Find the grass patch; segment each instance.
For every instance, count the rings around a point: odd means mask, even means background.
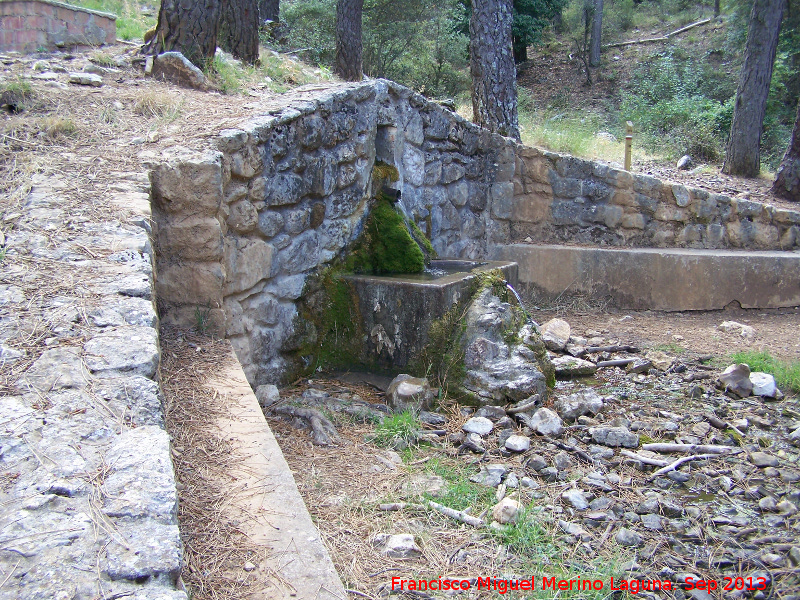
[[[145,31],[156,25],[156,14],[143,14],[141,3],[135,0],[71,0],[71,4],[93,10],[115,14],[117,18],[116,23],[116,37],[123,40],[141,39]]]
[[[767,351],[742,351],[731,354],[731,360],[737,363],[744,363],[748,365],[752,371],[764,372],[773,375],[780,389],[785,392],[789,390],[795,393],[800,393],[800,361],[786,361],[775,358]]]
[[[270,50],[261,48],[259,65],[246,65],[225,53],[217,53],[205,73],[222,93],[230,95],[244,94],[253,88],[267,89],[273,92],[282,93],[296,86],[305,84],[331,80],[332,76],[329,71],[321,69],[312,70],[304,64]]]
[[[24,111],[31,103],[34,97],[34,93],[30,81],[18,77],[12,80],[0,82],[0,105],[7,105],[10,111],[16,113]]]
[[[44,134],[45,137],[51,140],[56,141],[75,136],[78,132],[78,126],[72,118],[56,116],[49,116],[41,118],[38,125],[40,134]]]
[[[660,344],[653,347],[652,350],[664,352],[670,354],[674,354],[679,355],[687,352],[687,349],[673,342],[668,342],[670,343]]]
[[[443,493],[436,497],[428,497],[441,504],[457,510],[463,510],[472,507],[472,514],[477,515],[495,502],[495,490],[489,487],[470,482],[469,478],[474,468],[458,463],[453,464],[438,458],[432,458],[425,466],[425,472],[440,476],[446,481],[447,485]]]
[[[416,444],[420,427],[420,423],[416,415],[410,411],[406,411],[385,418],[376,426],[374,434],[370,437],[370,441],[381,447],[388,447],[404,449],[412,446]]]
[[[140,95],[137,99],[134,105],[134,113],[150,118],[157,118],[167,122],[171,122],[175,120],[180,116],[182,109],[182,102],[176,98],[166,93],[155,91],[149,91]]]

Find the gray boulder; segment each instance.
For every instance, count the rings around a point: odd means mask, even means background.
[[[564,425],[559,415],[547,408],[540,408],[534,413],[532,417],[529,417],[523,413],[519,415],[525,422],[527,426],[537,433],[541,435],[558,437],[564,432]]]
[[[387,403],[394,412],[401,412],[405,410],[412,410],[419,413],[422,409],[429,409],[435,396],[434,391],[431,389],[427,379],[413,377],[407,374],[400,374],[391,382],[386,392],[386,397]]]
[[[555,403],[555,409],[564,421],[574,421],[579,417],[585,415],[597,415],[603,408],[604,404],[602,399],[593,389],[585,389],[565,397],[558,399]]]
[[[392,558],[412,558],[422,555],[422,550],[416,542],[413,534],[384,534],[377,534],[373,540],[373,546],[386,556]]]
[[[481,404],[494,404],[498,402],[516,402],[540,393],[543,398],[548,394],[544,372],[549,366],[541,339],[532,326],[523,324],[520,316],[516,314],[510,304],[503,302],[486,289],[469,306],[466,316],[466,329],[462,339],[465,356],[464,360],[466,372],[463,382],[463,389]],[[516,343],[506,343],[508,339],[521,340]]]
[[[748,365],[743,363],[728,366],[719,377],[717,381],[717,386],[728,394],[742,398],[750,396],[753,391],[753,383],[750,379],[750,369]]]
[[[690,170],[694,166],[694,162],[690,155],[684,155],[677,161],[676,168],[679,170]]]
[[[155,57],[153,61],[152,71],[151,73],[153,77],[169,81],[177,85],[201,90],[206,88],[206,79],[202,71],[193,64],[180,52],[165,52]]]
[[[631,432],[626,427],[598,427],[589,429],[595,443],[610,447],[619,447],[636,448],[639,444],[639,436]]]
[[[542,338],[547,348],[555,352],[563,352],[570,338],[571,330],[570,326],[566,321],[556,318],[548,321],[542,325],[541,330]]]
[[[592,375],[596,372],[597,368],[594,363],[578,358],[570,356],[561,356],[552,359],[552,363],[557,377],[571,377],[588,376]]]
[[[760,396],[768,398],[776,398],[779,393],[774,377],[770,374],[759,372],[751,372],[749,378],[753,386],[752,394],[756,396]]]

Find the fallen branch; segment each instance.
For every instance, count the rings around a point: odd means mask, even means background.
[[[687,453],[697,453],[722,454],[730,453],[733,454],[741,452],[741,449],[727,446],[717,445],[684,444],[678,443],[649,443],[642,445],[642,449],[662,453],[680,452]]]
[[[636,362],[637,359],[631,358],[626,359],[619,359],[604,361],[599,361],[595,364],[598,368],[607,367],[612,367],[625,366],[632,363]]]
[[[640,39],[614,43],[603,45],[601,49],[605,49],[640,44],[651,43],[668,41],[672,37],[678,35],[695,27],[707,24],[713,20],[711,17],[697,22],[693,23],[660,37]]]
[[[278,414],[301,419],[306,422],[312,431],[312,444],[323,446],[336,445],[339,441],[339,436],[337,431],[333,425],[320,411],[313,409],[294,406],[279,406],[273,411]]]
[[[580,357],[589,354],[601,352],[622,352],[639,353],[640,349],[634,346],[626,345],[610,345],[606,346],[592,346],[584,348],[584,349],[576,354],[576,357]]]
[[[643,456],[631,451],[623,449],[620,452],[621,455],[637,460],[645,464],[661,467],[666,467],[669,463],[669,461],[661,459],[657,459]]]
[[[657,477],[661,475],[674,470],[680,465],[691,461],[712,458],[719,455],[718,454],[711,454],[704,454],[684,456],[656,471],[648,478],[648,481],[652,481]]]
[[[562,442],[556,441],[555,444],[558,448],[576,454],[580,458],[586,462],[593,465],[595,461],[594,461],[590,455],[583,451],[573,446],[568,445]]]
[[[485,521],[480,517],[476,517],[469,514],[471,508],[459,511],[429,500],[427,506],[455,520],[477,528],[485,527]],[[380,504],[378,508],[382,511],[399,511],[407,508],[418,509],[424,509],[425,505],[403,502]]]
[[[464,511],[457,511],[451,508],[444,506],[433,501],[428,501],[427,504],[435,510],[453,519],[477,528],[485,527],[485,523],[483,519],[469,515]]]
[[[506,409],[507,414],[515,414],[529,410],[538,406],[541,402],[540,396],[539,394],[535,394],[530,402],[527,402],[521,406],[517,406]]]

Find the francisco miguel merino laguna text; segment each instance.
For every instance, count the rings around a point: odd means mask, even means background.
[[[468,590],[474,587],[479,590],[491,590],[503,594],[511,591],[542,590],[582,591],[601,590],[605,588],[605,582],[600,579],[587,579],[579,577],[572,579],[559,579],[555,577],[540,577],[532,576],[528,579],[500,579],[488,576],[484,578],[470,579],[405,579],[398,577],[392,577],[392,590],[427,591]],[[633,594],[643,591],[671,590],[675,589],[673,582],[666,580],[636,580],[616,579],[612,577],[607,588],[611,591],[627,591]]]

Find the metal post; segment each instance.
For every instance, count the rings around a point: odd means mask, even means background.
[[[627,120],[626,125],[625,150],[624,167],[626,171],[630,171],[631,169],[632,150],[633,128],[633,123]]]

